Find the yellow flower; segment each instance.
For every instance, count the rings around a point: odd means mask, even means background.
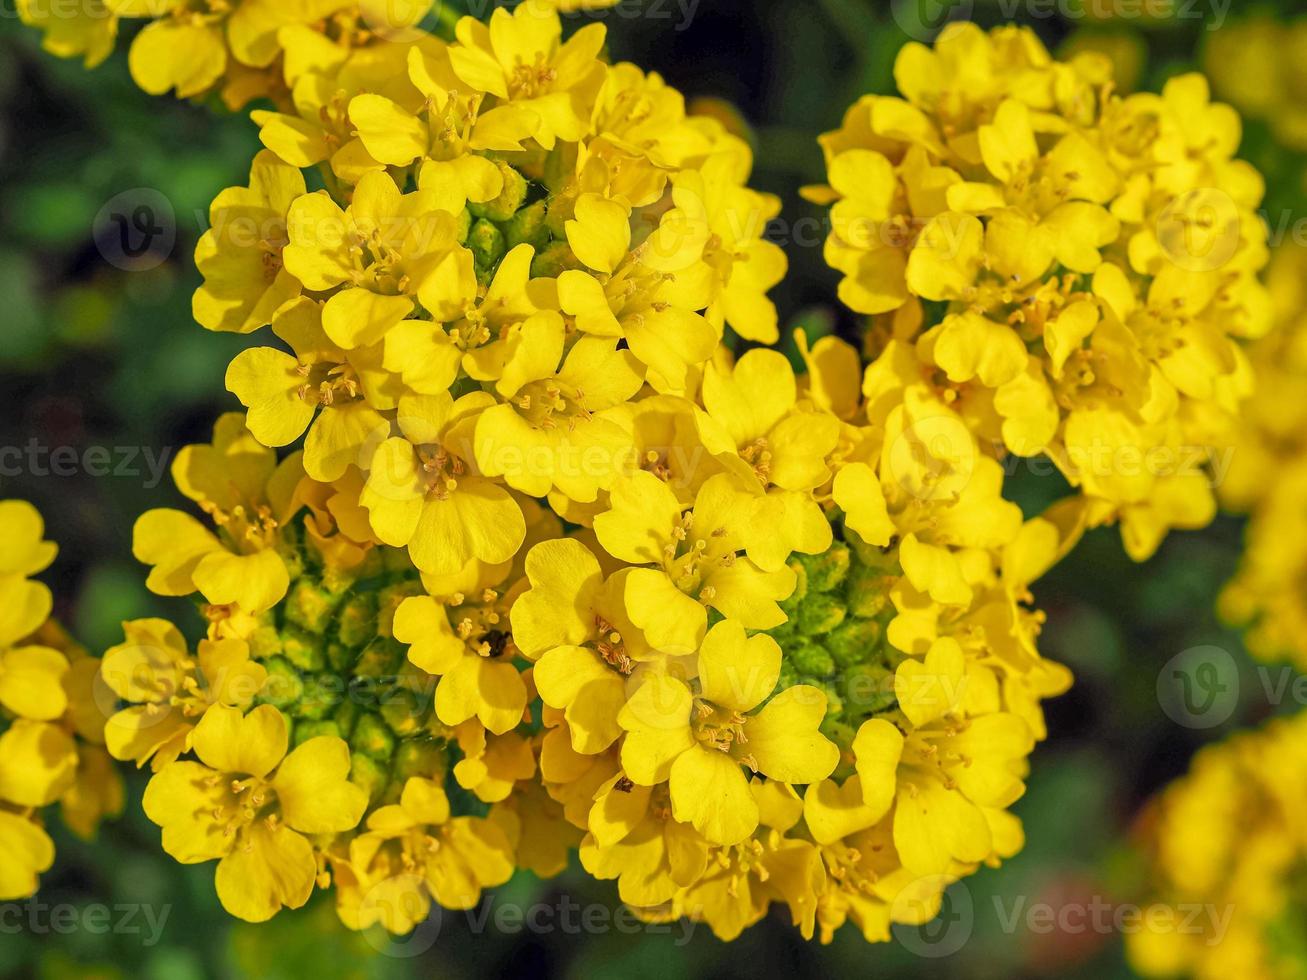
[[[542,282],[529,277],[534,250],[530,244],[521,244],[510,250],[501,261],[488,286],[482,291],[470,269],[462,268],[460,277],[446,284],[452,289],[442,300],[448,324],[418,319],[406,319],[394,327],[385,338],[385,366],[415,392],[432,395],[448,391],[461,372],[478,381],[498,381],[520,344],[520,327],[539,310],[531,294],[531,286]]]
[[[0,808],[0,852],[6,856],[0,868],[0,900],[11,901],[26,898],[37,891],[38,876],[52,866],[55,854],[53,843],[41,826],[25,816]]]
[[[825,714],[826,697],[818,688],[793,686],[770,698],[779,676],[781,652],[774,640],[764,635],[747,638],[743,627],[728,619],[709,630],[697,655],[697,689],[669,674],[651,673],[619,713],[618,722],[627,733],[622,744],[622,764],[629,777],[638,785],[651,786],[668,781],[674,816],[692,825],[711,842],[732,845],[749,836],[758,824],[758,808],[741,765],[781,782],[804,784],[822,780],[835,768],[839,750],[816,730]]]
[[[453,768],[454,777],[460,786],[473,792],[484,803],[497,803],[506,800],[519,782],[531,779],[537,772],[536,760],[532,739],[516,731],[493,736],[478,721],[470,720],[456,726],[455,733],[463,757]]]
[[[511,843],[494,821],[469,816],[451,817],[449,801],[438,783],[416,776],[405,783],[399,803],[377,809],[367,818],[367,830],[350,841],[347,861],[334,862],[342,879],[338,892],[338,911],[347,927],[360,930],[379,922],[391,933],[406,934],[427,918],[432,897],[447,909],[474,908],[485,888],[505,883],[514,871]]]
[[[844,275],[839,297],[855,311],[878,317],[868,335],[868,398],[894,373],[906,387],[918,382],[955,410],[988,455],[1049,455],[1081,497],[1085,527],[1119,521],[1127,551],[1140,561],[1152,553],[1170,529],[1205,526],[1216,513],[1203,471],[1181,472],[1175,463],[1138,465],[1135,458],[1162,460],[1220,444],[1250,387],[1240,343],[1269,329],[1269,305],[1257,275],[1266,260],[1265,229],[1256,213],[1265,186],[1252,168],[1233,158],[1241,135],[1237,113],[1210,102],[1207,82],[1197,74],[1170,79],[1160,95],[1114,93],[1106,60],[1086,55],[1063,64],[1051,58],[1029,29],[951,24],[931,47],[910,43],[899,52],[894,73],[902,97],[867,96],[848,111],[840,129],[822,137],[830,184],[806,189],[806,197],[832,207],[826,259]]]
[[[360,140],[373,158],[389,166],[406,167],[418,163],[418,185],[439,194],[438,207],[456,214],[469,202],[485,203],[498,197],[504,186],[504,173],[494,160],[480,154],[522,150],[521,141],[530,137],[538,125],[532,111],[504,105],[482,112],[483,95],[459,90],[463,84],[452,69],[450,52],[443,48],[431,51],[414,50],[409,56],[409,77],[424,101],[408,106],[382,95],[369,92],[357,94],[349,103],[349,117]]]
[[[419,105],[422,95],[410,84],[404,60],[374,48],[363,48],[352,52],[333,43],[307,27],[284,27],[277,36],[287,49],[285,75],[291,86],[292,112],[257,110],[251,113],[252,120],[260,127],[260,140],[266,148],[292,167],[304,169],[328,162],[335,176],[355,184],[368,171],[382,169],[384,165],[368,153],[349,116],[350,99],[362,92],[378,93],[407,105]]]
[[[343,350],[327,337],[322,327],[322,305],[305,297],[281,306],[274,319],[273,332],[290,346],[293,355],[267,346],[245,349],[229,364],[225,383],[247,408],[246,425],[261,445],[272,447],[287,446],[309,430],[305,443],[304,467],[311,477],[332,483],[344,477],[351,466],[363,468],[391,427],[379,411],[395,409],[402,390],[382,368],[382,345]]]
[[[588,817],[588,833],[580,848],[580,859],[587,872],[601,880],[617,879],[620,899],[634,908],[653,908],[670,901],[680,889],[698,882],[708,868],[710,846],[691,825],[674,819],[667,786],[648,787],[636,785],[621,773],[608,780],[595,795]]]
[[[216,5],[204,0],[104,0],[108,8],[116,15],[129,18],[154,17],[134,39],[128,60],[134,79],[142,89],[157,96],[175,88],[178,98],[187,98],[207,92],[229,71],[236,75],[242,68],[268,68],[282,51],[277,34],[283,26],[315,23],[350,5],[349,0],[244,0]]]
[[[15,715],[41,721],[51,721],[61,717],[67,707],[67,698],[63,686],[63,678],[69,667],[68,661],[59,651],[40,646],[26,646],[0,650],[0,705]],[[4,593],[0,590],[0,602]]]
[[[77,749],[73,736],[60,724],[19,717],[0,737],[0,799],[25,808],[42,807],[55,802],[74,784],[78,760]]]
[[[173,475],[180,491],[208,513],[219,530],[217,536],[185,512],[160,508],[143,514],[134,528],[133,552],[139,560],[154,567],[146,584],[159,595],[188,595],[198,590],[213,607],[231,607],[251,616],[273,607],[285,594],[290,580],[285,561],[278,552],[278,526],[288,517],[287,510],[303,470],[296,456],[278,465],[274,454],[253,440],[240,414],[227,414],[216,424],[213,444],[184,447],[174,462]]]
[[[597,59],[607,31],[602,24],[590,24],[562,43],[562,28],[557,13],[538,4],[519,5],[513,13],[496,8],[487,26],[472,17],[462,17],[456,25],[457,42],[448,49],[453,72],[465,86],[511,105],[532,123],[528,135],[548,151],[559,139],[575,143],[586,134],[592,109],[607,71]]]
[[[709,360],[719,334],[701,312],[712,300],[711,268],[702,261],[710,231],[677,208],[663,215],[655,232],[631,251],[631,217],[621,204],[590,193],[576,201],[576,216],[566,225],[567,239],[578,259],[592,270],[568,269],[558,278],[558,297],[562,310],[573,317],[579,330],[599,337],[624,337],[633,356],[649,369],[649,382],[661,392],[682,393],[688,385],[690,368]]]
[[[554,488],[573,501],[591,502],[608,486],[627,463],[631,446],[630,437],[605,411],[630,399],[642,387],[643,377],[629,351],[617,349],[615,340],[583,336],[566,351],[563,319],[553,312],[541,312],[523,322],[515,351],[494,387],[502,402],[482,412],[474,435],[476,463],[487,477],[501,477],[513,488],[533,497],[544,497]]]
[[[744,187],[752,162],[747,154],[742,165],[727,153],[717,153],[707,158],[700,167],[685,170],[673,178],[675,203],[692,222],[703,224],[710,232],[704,259],[717,277],[719,291],[706,315],[720,332],[723,321],[744,339],[772,345],[779,339],[776,307],[765,294],[783,279],[789,265],[781,247],[762,239],[768,222],[780,212],[780,200]]]
[[[516,648],[506,620],[508,600],[489,586],[470,602],[462,594],[440,599],[429,596],[408,597],[398,608],[394,622],[395,639],[410,645],[409,660],[424,671],[441,678],[434,697],[437,716],[445,725],[456,726],[474,717],[495,735],[510,731],[522,721],[527,705],[527,689],[515,663]]]
[[[630,617],[655,647],[677,653],[691,652],[675,646],[692,623],[700,636],[706,624],[708,606],[750,629],[765,629],[780,625],[786,619],[776,603],[794,591],[795,575],[786,565],[769,572],[742,555],[755,525],[755,498],[726,473],[710,478],[700,489],[692,509],[686,510],[666,483],[644,470],[619,479],[610,493],[610,508],[594,517],[594,526],[599,542],[612,557],[634,565],[655,565],[664,580],[657,588],[642,586],[638,593],[627,597]]]
[[[702,396],[704,411],[696,415],[704,445],[745,482],[752,482],[764,496],[757,509],[758,532],[745,545],[750,558],[766,570],[782,567],[794,551],[813,554],[825,551],[832,541],[830,525],[811,492],[832,478],[826,459],[835,450],[841,428],[836,416],[798,407],[796,379],[787,359],[777,351],[757,349],[744,354],[728,371],[710,362],[704,373]]]
[[[604,581],[599,561],[585,545],[576,540],[562,539],[538,543],[526,556],[525,571],[530,587],[516,600],[510,617],[514,642],[535,662],[533,678],[544,704],[563,711],[574,751],[589,755],[605,751],[622,733],[617,719],[638,666],[660,659],[664,648],[690,650],[697,644],[702,627],[694,608],[686,619],[675,623],[670,605],[654,633],[666,647],[653,645],[630,619],[625,603],[641,595],[648,603],[664,602],[670,590],[664,579],[651,569],[623,569]]]
[[[106,650],[98,677],[118,697],[130,704],[109,717],[104,730],[107,748],[115,759],[135,761],[139,768],[149,761],[156,772],[187,751],[195,724],[212,703],[247,709],[266,681],[267,671],[262,665],[250,660],[248,645],[240,639],[202,640],[196,657],[190,656],[185,639],[174,625],[164,620],[148,619],[124,623],[125,642]]]
[[[473,433],[496,400],[487,393],[472,393],[455,401],[448,393],[428,396],[406,396],[400,400],[398,422],[403,438],[389,438],[376,449],[360,501],[368,509],[373,529],[382,541],[396,547],[407,546],[410,557],[420,570],[437,576],[456,573],[474,559],[492,565],[511,559],[525,538],[525,522],[521,509],[507,490],[477,473],[470,463]]]
[[[40,583],[29,581],[28,577],[44,570],[52,563],[57,553],[56,545],[43,541],[44,523],[40,515],[32,505],[23,501],[0,501],[0,629],[0,650],[26,639],[37,630],[50,614],[53,598],[48,588]]]
[[[740,844],[710,850],[707,872],[675,896],[671,906],[675,914],[690,915],[708,923],[715,936],[726,943],[735,940],[744,929],[761,919],[774,899],[789,905],[792,922],[806,939],[812,937],[819,896],[826,887],[827,874],[819,850],[810,841],[784,837],[784,831],[794,822],[785,809],[767,805],[766,792],[756,781],[751,785],[763,811],[762,826],[757,836]],[[774,823],[778,815],[783,817],[779,824]]]
[[[118,20],[104,0],[88,0],[71,8],[57,9],[45,0],[17,0],[17,12],[24,23],[43,31],[42,47],[58,57],[66,58],[81,57],[86,68],[91,69],[103,62],[112,51],[117,36]]]
[[[368,346],[381,340],[391,328],[415,312],[417,300],[431,313],[441,312],[442,280],[456,275],[459,263],[472,263],[471,255],[457,244],[454,217],[439,208],[435,193],[422,190],[403,195],[386,172],[369,172],[360,179],[348,209],[342,210],[324,190],[300,197],[291,205],[288,217],[289,242],[283,253],[285,266],[308,290],[333,293],[323,310],[322,323],[328,338],[345,349]]]
[[[292,202],[305,193],[305,181],[298,169],[281,163],[272,153],[259,153],[252,164],[248,187],[231,187],[215,197],[209,212],[211,228],[199,239],[194,260],[205,282],[194,294],[193,311],[196,321],[210,330],[250,333],[271,322],[279,308],[300,294],[300,283],[284,269],[283,251],[287,243],[286,218]]]
[[[1301,108],[1300,98],[1304,83],[1296,67],[1296,57],[1307,42],[1307,26],[1300,17],[1285,20],[1270,13],[1257,11],[1226,22],[1221,31],[1215,32],[1204,47],[1202,66],[1220,97],[1228,100],[1246,116],[1268,122],[1278,143],[1295,150],[1307,148],[1307,122]]]
[[[987,808],[1006,808],[1024,793],[1024,761],[1034,744],[1026,724],[1015,716],[998,713],[963,721],[934,721],[904,733],[889,721],[875,718],[863,724],[853,745],[865,804],[882,815],[894,800],[893,843],[904,867],[918,875],[946,874],[956,863],[973,864],[989,859],[996,848]]]
[[[263,704],[244,717],[238,709],[215,704],[205,714],[193,732],[192,744],[199,761],[176,761],[164,767],[149,781],[144,800],[145,814],[163,829],[163,848],[182,864],[219,860],[215,881],[219,899],[230,914],[250,922],[266,921],[284,906],[299,908],[309,899],[318,870],[311,836],[346,831],[357,825],[367,805],[367,793],[347,780],[350,767],[349,749],[341,739],[327,736],[309,739],[288,754],[287,722],[277,709]]]
[[[1305,715],[1279,719],[1204,748],[1195,757],[1188,772],[1165,788],[1150,805],[1140,844],[1141,863],[1147,874],[1146,903],[1140,929],[1126,939],[1129,964],[1143,977],[1184,975],[1205,978],[1233,976],[1283,976],[1286,917],[1294,915],[1293,882],[1302,861],[1301,825],[1303,800],[1293,787],[1302,764]],[[1193,908],[1212,914],[1192,914]]]

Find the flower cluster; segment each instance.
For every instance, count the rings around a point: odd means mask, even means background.
[[[1230,446],[1230,472],[1222,488],[1222,502],[1227,508],[1250,515],[1240,568],[1221,596],[1220,611],[1225,620],[1248,628],[1244,641],[1250,651],[1263,660],[1291,659],[1300,667],[1307,665],[1307,602],[1298,584],[1307,573],[1307,519],[1300,504],[1307,489],[1307,322],[1302,318],[1307,296],[1307,248],[1286,243],[1275,252],[1268,278],[1277,329],[1253,347],[1249,356],[1257,379],[1255,394],[1245,408],[1237,437]]]
[[[1267,259],[1265,227],[1255,212],[1265,188],[1257,171],[1233,157],[1240,140],[1240,119],[1231,108],[1211,102],[1201,75],[1176,76],[1160,94],[1116,95],[1107,58],[1089,52],[1058,63],[1026,28],[1006,27],[986,33],[971,23],[946,27],[933,48],[911,42],[898,55],[894,74],[902,97],[866,96],[847,113],[842,128],[823,137],[830,185],[807,189],[811,200],[832,205],[826,260],[843,275],[838,294],[847,306],[872,318],[866,341],[879,385],[920,389],[951,405],[994,457],[1048,455],[1077,493],[1061,515],[1065,523],[1093,526],[1119,520],[1131,556],[1148,557],[1170,528],[1203,527],[1216,513],[1209,474],[1191,461],[1224,442],[1251,381],[1240,341],[1265,334],[1271,324],[1268,301],[1257,275]]]
[[[233,916],[260,922],[330,886],[345,926],[409,932],[435,904],[466,909],[520,868],[551,877],[578,851],[581,866],[646,918],[691,917],[728,940],[781,904],[805,937],[828,940],[848,921],[870,942],[935,915],[948,884],[1019,851],[1023,829],[1013,814],[1034,745],[1046,735],[1041,703],[1068,688],[1070,674],[1037,652],[1042,620],[1029,588],[1089,527],[1120,520],[1131,554],[1146,557],[1169,530],[1210,521],[1215,497],[1191,450],[1220,445],[1252,383],[1242,343],[1270,327],[1258,174],[1234,158],[1240,124],[1195,75],[1173,79],[1161,95],[1117,96],[1101,56],[1054,62],[1028,31],[951,25],[933,48],[910,43],[897,60],[898,97],[866,96],[825,140],[830,184],[808,193],[833,207],[828,252],[846,305],[870,317],[863,347],[797,334],[795,361],[771,348],[781,337],[769,292],[786,273],[785,254],[763,236],[779,202],[748,187],[752,150],[717,117],[695,115],[659,76],[605,60],[602,24],[564,35],[554,4],[530,3],[449,24],[451,37],[359,31],[368,6],[185,2],[138,34],[132,64],[147,88],[198,94],[220,84],[273,98],[252,116],[263,146],[244,185],[220,193],[198,250],[194,317],[209,330],[272,336],[232,360],[225,383],[244,411],[219,418],[211,443],[186,448],[172,467],[177,489],[202,512],[154,509],[136,523],[133,547],[156,594],[194,597],[205,627],[195,644],[168,620],[131,621],[98,672],[114,703],[103,736],[113,758],[151,769],[143,807],[178,862],[216,863],[216,893]],[[1080,494],[1041,519],[1004,498],[1004,457],[1047,454]],[[265,32],[252,60],[246,15]],[[147,6],[104,0],[123,17]]]
[[[1053,523],[1029,520],[1001,496],[1001,468],[973,443],[961,458],[931,456],[933,433],[966,428],[943,404],[868,404],[857,351],[833,339],[809,349],[805,376],[770,349],[711,359],[692,398],[641,386],[607,414],[628,462],[585,501],[553,488],[540,500],[484,474],[473,455],[418,506],[440,509],[470,484],[479,487],[430,554],[445,555],[465,529],[508,502],[525,530],[500,562],[472,555],[453,573],[422,568],[419,549],[384,542],[374,520],[396,504],[356,468],[331,485],[306,473],[307,451],[279,460],[232,414],[220,420],[212,444],[186,448],[173,465],[177,487],[209,516],[212,529],[183,511],[153,510],[137,523],[135,548],[157,593],[197,596],[209,627],[194,656],[171,623],[128,623],[126,642],[105,655],[104,679],[123,701],[106,730],[114,756],[154,765],[145,812],[164,828],[164,848],[184,863],[218,859],[218,895],[231,913],[256,921],[304,903],[315,885],[334,881],[342,922],[405,932],[424,918],[431,902],[466,908],[519,867],[552,876],[579,845],[582,865],[644,916],[693,916],[730,939],[781,901],[807,936],[828,937],[850,918],[870,941],[888,940],[890,924],[932,918],[948,883],[1021,848],[1020,824],[1005,809],[1021,795],[1027,756],[1044,732],[1040,701],[1065,689],[1070,675],[1039,657],[1028,588],[1065,546]]]
[[[144,91],[157,96],[173,91],[178,98],[202,98],[214,93],[233,111],[259,98],[290,105],[294,78],[311,66],[346,57],[355,50],[368,49],[373,57],[392,44],[405,45],[422,35],[421,24],[440,8],[434,0],[84,0],[71,4],[41,0],[16,0],[20,20],[42,31],[44,48],[59,57],[81,58],[89,69],[99,65],[113,52],[121,24],[144,24],[133,36],[129,56],[131,76]],[[526,0],[539,11],[603,8],[618,0]]]
[[[1301,780],[1307,744],[1307,715],[1280,719],[1199,751],[1188,773],[1165,789],[1147,814],[1142,830],[1151,861],[1152,905],[1144,910],[1142,929],[1126,938],[1131,965],[1145,977],[1188,976],[1203,980],[1231,977],[1287,978],[1300,975],[1303,934],[1302,880],[1304,855],[1301,830],[1305,806]]]
[[[36,891],[39,875],[52,867],[55,847],[42,825],[42,810],[58,803],[64,824],[78,836],[89,838],[102,818],[119,812],[124,802],[120,777],[104,747],[103,722],[95,691],[100,662],[73,643],[51,619],[52,596],[48,587],[30,578],[46,569],[56,557],[56,545],[44,540],[44,524],[37,510],[25,501],[0,501],[0,883],[0,900],[23,899]]]

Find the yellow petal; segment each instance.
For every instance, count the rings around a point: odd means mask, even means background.
[[[283,907],[298,908],[304,905],[312,893],[317,875],[317,866],[312,847],[303,836],[284,826],[271,827],[266,822],[256,822],[243,832],[236,846],[220,861],[215,876],[215,885],[220,902],[228,913],[247,922],[263,922],[269,920]]]
[[[871,467],[864,463],[852,463],[843,467],[836,475],[833,485],[833,496],[836,503],[845,513],[845,524],[865,542],[878,547],[886,547],[896,532],[896,528],[889,516],[883,490],[879,481]]]
[[[0,651],[0,704],[16,715],[37,720],[52,721],[62,716],[68,704],[62,681],[69,667],[68,660],[59,651],[45,647],[30,646]]]
[[[758,807],[739,764],[726,754],[697,745],[677,757],[671,768],[669,785],[674,815],[677,820],[690,823],[710,842],[722,845],[736,844],[751,835],[758,825]]]
[[[699,679],[702,695],[715,704],[741,713],[750,711],[770,695],[776,686],[781,664],[781,649],[774,639],[762,633],[748,638],[743,625],[726,619],[709,630],[703,641],[698,658]]]
[[[0,737],[0,798],[22,807],[42,807],[54,802],[72,785],[76,776],[77,752],[73,738],[63,728],[51,723],[19,718]]]
[[[826,713],[827,699],[820,689],[807,685],[796,685],[782,691],[768,702],[758,714],[746,720],[744,728],[749,741],[743,747],[757,763],[759,770],[770,778],[793,784],[804,784],[816,782],[829,776],[839,761],[839,749],[817,730]]]
[[[339,833],[356,827],[368,804],[368,793],[349,781],[350,767],[350,747],[341,739],[330,735],[307,740],[287,755],[277,771],[274,784],[282,817],[291,828],[306,834]]]
[[[265,777],[282,761],[288,747],[288,727],[281,712],[270,705],[262,705],[243,716],[238,709],[216,705],[209,708],[195,728],[192,743],[195,753],[205,765],[221,773]]]

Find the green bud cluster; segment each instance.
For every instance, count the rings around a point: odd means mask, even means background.
[[[258,699],[279,709],[290,723],[292,747],[318,736],[337,736],[350,743],[352,764],[351,780],[366,789],[374,802],[394,802],[408,777],[416,776],[444,779],[451,757],[445,730],[434,717],[432,679],[408,662],[405,647],[389,635],[392,612],[405,597],[422,592],[415,572],[389,571],[376,561],[358,576],[346,576],[321,567],[306,548],[297,548],[289,564],[296,573],[284,600],[269,614],[251,639],[251,654],[264,665],[269,677]]]
[[[503,186],[499,195],[490,201],[468,204],[460,217],[460,240],[472,252],[477,278],[484,284],[490,281],[506,253],[520,244],[531,244],[537,258],[548,250],[555,237],[548,222],[548,205],[544,199],[530,200],[536,188],[512,166],[502,160],[495,160],[503,178]]]
[[[885,642],[886,629],[895,612],[888,595],[889,585],[899,573],[897,559],[856,542],[852,545],[838,541],[822,555],[796,555],[789,564],[796,574],[796,589],[781,605],[789,621],[769,632],[782,648],[782,665],[777,691],[798,684],[816,685],[827,693],[828,705],[823,731],[840,745],[848,746],[862,720],[894,708],[893,667],[898,658]]]

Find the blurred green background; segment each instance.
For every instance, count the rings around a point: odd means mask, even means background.
[[[126,815],[89,846],[58,830],[59,864],[43,881],[38,901],[51,906],[148,904],[169,914],[155,944],[148,930],[0,928],[0,976],[283,977],[464,977],[517,974],[588,978],[822,976],[869,972],[898,977],[1127,977],[1119,936],[1101,930],[1044,932],[1004,925],[1016,904],[1139,900],[1138,866],[1130,851],[1130,828],[1150,793],[1184,770],[1194,749],[1271,712],[1255,668],[1210,610],[1237,557],[1241,526],[1225,518],[1204,534],[1174,535],[1154,561],[1136,567],[1124,555],[1114,532],[1095,533],[1036,589],[1048,616],[1042,650],[1075,670],[1076,688],[1049,706],[1050,738],[1035,753],[1029,793],[1015,808],[1026,824],[1028,846],[1014,861],[955,886],[944,923],[891,945],[869,946],[849,926],[829,948],[807,943],[777,914],[727,946],[699,928],[687,944],[678,925],[665,934],[478,931],[459,913],[395,948],[341,929],[327,898],[258,928],[234,924],[216,904],[210,866],[183,869],[164,856],[139,804],[144,779],[131,780]],[[132,523],[148,507],[182,503],[160,468],[185,443],[206,438],[217,413],[237,405],[223,390],[224,367],[246,339],[209,333],[192,323],[189,298],[198,281],[191,258],[210,200],[222,187],[243,182],[258,139],[248,119],[141,93],[127,76],[124,38],[116,55],[94,73],[46,55],[4,0],[0,43],[0,449],[19,448],[25,462],[0,474],[0,495],[37,502],[63,552],[48,579],[58,597],[57,614],[97,653],[121,638],[121,620],[179,610],[150,595],[130,551]],[[698,5],[648,0],[643,17],[629,0],[608,17],[612,55],[657,70],[690,96],[726,98],[754,128],[757,187],[782,195],[785,220],[809,231],[789,242],[792,275],[775,294],[787,322],[854,336],[853,318],[829,306],[836,280],[821,260],[819,212],[799,199],[796,188],[824,178],[817,134],[838,125],[844,108],[863,92],[892,92],[892,58],[915,25],[916,0],[703,0]],[[1224,4],[1193,5],[1202,17],[1110,18],[1111,0],[1051,3],[980,0],[952,5],[986,27],[1016,16],[1053,47],[1093,45],[1116,53],[1126,87],[1155,90],[1170,74],[1195,68]],[[1175,724],[1159,704],[1158,673],[1180,652],[1208,644],[1230,652],[1243,683],[1228,719],[1202,730]],[[107,201],[161,194],[174,214],[171,230],[132,263],[113,263],[115,230],[102,219]],[[1250,123],[1243,153],[1269,176],[1268,211],[1301,213],[1302,161],[1276,148],[1264,124]],[[571,902],[616,908],[616,889],[573,871],[546,883],[523,873],[493,899],[493,905]],[[1056,479],[1021,470],[1011,492],[1032,512],[1064,490]],[[114,472],[106,475],[85,464],[89,447],[107,447]],[[61,476],[48,454],[61,446],[77,460]],[[1121,0],[1121,10],[1158,9]]]

